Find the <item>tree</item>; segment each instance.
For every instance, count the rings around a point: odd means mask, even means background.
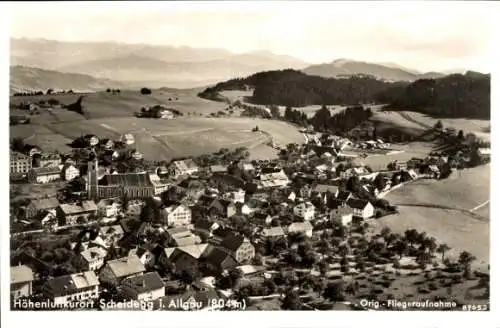
[[[460,263],[464,271],[467,273],[470,271],[470,267],[471,263],[472,262],[476,260],[476,257],[466,251],[462,251],[459,256],[458,263]]]
[[[275,105],[271,105],[270,107],[271,115],[274,118],[280,118],[280,112],[279,107]]]
[[[110,87],[109,89],[108,87],[106,90],[107,93],[110,93],[111,91]]]
[[[140,94],[147,95],[148,95],[152,93],[152,92],[149,88],[144,87],[142,88],[141,88],[140,92],[142,93]]]
[[[460,141],[464,141],[465,139],[464,135],[464,131],[463,130],[459,130],[458,134],[457,135],[457,139]]]
[[[126,213],[128,211],[129,205],[129,198],[127,194],[125,193],[124,192],[121,198],[121,208],[122,212]]]
[[[441,253],[442,257],[442,260],[444,260],[445,253],[451,249],[447,244],[440,244],[437,249],[437,252]]]
[[[300,310],[302,307],[302,303],[300,300],[298,293],[292,289],[288,289],[283,300],[281,307],[284,310]]]
[[[11,150],[15,151],[16,152],[23,152],[25,147],[24,141],[23,138],[12,138],[10,144]]]
[[[443,122],[442,124],[441,120],[438,120],[436,124],[434,125],[434,129],[439,130],[443,129]]]
[[[51,95],[53,93],[53,89],[48,89],[46,92],[47,95]]]
[[[335,283],[329,283],[326,288],[324,292],[323,296],[331,301],[336,302],[345,300],[344,293],[344,286],[342,282],[337,282]]]
[[[417,230],[415,229],[409,229],[404,232],[404,235],[410,246],[413,246],[414,243],[418,242],[419,234]]]
[[[400,239],[395,242],[393,247],[396,252],[399,256],[400,260],[404,254],[408,251],[408,245],[409,247],[407,240],[401,239]]]

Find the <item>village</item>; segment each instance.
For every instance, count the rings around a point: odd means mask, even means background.
[[[415,257],[415,267],[424,269],[433,262],[433,252],[447,252],[431,238],[422,237],[414,229],[402,236],[386,231],[377,236],[371,233],[370,222],[399,211],[383,197],[392,190],[420,179],[444,179],[461,169],[489,162],[490,148],[471,147],[462,135],[460,146],[449,152],[401,161],[391,160],[392,145],[380,139],[360,141],[325,133],[305,134],[307,141],[304,145],[290,144],[280,150],[278,159],[249,161],[245,149],[223,150],[215,154],[160,163],[147,161],[135,147],[133,134],[124,135],[120,140],[102,139],[94,135],[86,135],[74,141],[79,146],[68,154],[46,152],[35,145],[23,145],[19,140],[10,155],[11,186],[54,186],[55,193],[24,196],[19,192],[11,194],[11,294],[13,309],[77,309],[76,303],[87,309],[212,310],[262,309],[267,299],[280,299],[282,309],[331,309],[334,304],[345,299],[344,292],[355,296],[358,286],[353,283],[339,287],[338,279],[353,272],[363,272],[369,264],[400,267],[399,259],[404,255]],[[356,165],[353,159],[368,157],[375,153],[388,159],[386,168],[374,170],[369,165]],[[386,240],[385,248],[376,242],[381,238]]]

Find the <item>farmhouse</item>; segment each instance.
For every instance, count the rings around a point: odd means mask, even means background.
[[[10,173],[11,175],[20,174],[25,174],[29,172],[32,168],[32,160],[30,157],[20,153],[15,152],[11,152],[10,155]]]
[[[79,256],[75,260],[78,267],[86,271],[95,271],[101,268],[104,264],[104,260],[107,254],[106,250],[100,247],[96,246],[97,247],[91,247],[81,252]]]
[[[92,201],[84,201],[71,204],[62,204],[57,207],[56,211],[59,222],[59,225],[76,225],[79,217],[88,218],[91,214],[94,215],[97,213],[97,208],[96,204]]]
[[[26,206],[24,210],[26,219],[31,219],[35,217],[41,213],[44,212],[55,209],[60,205],[58,199],[54,197],[50,198],[46,198],[30,200],[29,204]]]
[[[122,281],[120,287],[121,293],[126,299],[130,299],[138,301],[152,301],[160,298],[165,296],[165,285],[160,276],[156,271],[152,272],[149,272],[142,275],[125,279]]]
[[[35,168],[31,169],[31,170],[28,175],[28,178],[31,183],[41,183],[39,184],[49,183],[60,179],[61,177],[61,170],[60,168],[56,166],[57,167],[47,167]]]
[[[34,278],[32,269],[27,266],[23,265],[19,265],[10,268],[10,272],[11,276],[10,281],[10,292],[11,296],[15,299],[26,297],[30,297],[33,292],[32,286]]]
[[[297,216],[302,218],[307,221],[313,219],[315,214],[315,209],[314,205],[310,202],[301,202],[300,204],[296,205],[293,209],[293,214]]]
[[[374,213],[374,208],[372,204],[367,200],[364,200],[355,198],[351,198],[347,200],[347,205],[351,208],[353,209],[353,216],[358,218],[367,219],[373,217]]]
[[[197,173],[199,169],[192,159],[185,159],[187,160],[174,161],[171,166],[171,170],[174,176],[178,177],[186,175],[191,175]]]
[[[33,166],[36,167],[54,167],[60,165],[62,161],[60,155],[55,153],[44,153],[40,154],[37,154],[33,156]]]
[[[287,230],[289,234],[294,233],[302,233],[309,237],[312,237],[313,230],[313,226],[310,222],[306,221],[307,222],[295,222],[289,225]]]
[[[99,295],[99,281],[93,270],[85,272],[62,276],[52,279],[46,282],[42,289],[44,295],[57,305],[67,305],[73,302],[93,299],[97,299]]]
[[[187,225],[191,223],[192,213],[191,209],[181,204],[172,205],[164,209],[166,217],[166,225],[170,227],[180,226]]]
[[[223,250],[231,255],[240,263],[251,260],[255,257],[255,248],[246,237],[235,233],[231,233],[223,239],[219,246]]]
[[[108,261],[101,271],[99,277],[102,282],[111,285],[115,286],[119,285],[122,280],[126,278],[142,275],[146,270],[144,265],[136,255],[128,257],[124,257],[119,259]]]

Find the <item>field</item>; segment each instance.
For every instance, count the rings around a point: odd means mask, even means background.
[[[123,117],[128,117],[132,116],[142,108],[155,105],[161,105],[175,109],[186,115],[194,113],[197,115],[205,115],[223,110],[227,106],[223,103],[211,101],[197,97],[198,89],[188,89],[184,90],[172,89],[159,89],[153,91],[152,95],[143,95],[138,91],[124,90],[117,94],[108,93],[104,91],[100,92],[84,94],[63,94],[36,96],[11,97],[11,103],[16,104],[23,102],[46,100],[53,98],[58,100],[65,105],[75,102],[80,96],[84,96],[82,103],[90,118]],[[35,123],[49,123],[81,119],[77,113],[67,113],[67,111],[62,109],[53,110],[54,116],[48,113],[44,113],[38,116],[33,116],[32,121]]]
[[[384,217],[373,222],[379,230],[386,225],[396,232],[403,232],[407,229],[414,228],[420,231],[426,231],[428,235],[434,236],[441,243],[446,243],[453,249],[450,254],[455,255],[464,250],[471,252],[478,260],[472,264],[485,268],[489,263],[489,203],[473,212],[487,217],[482,218],[467,212],[484,203],[490,198],[489,184],[490,180],[490,165],[486,165],[466,170],[459,174],[446,180],[437,181],[433,180],[423,180],[408,184],[390,193],[386,197],[391,203],[399,207],[399,214]]]
[[[412,158],[415,157],[421,158],[426,156],[432,151],[433,147],[432,143],[415,142],[411,142],[406,144],[395,144],[390,146],[391,149],[397,151],[402,151],[396,153],[384,155],[380,154],[374,154],[372,155],[368,153],[368,157],[364,158],[358,157],[353,160],[356,165],[366,165],[370,166],[374,170],[379,170],[386,169],[389,162],[396,160],[399,161],[407,161]],[[361,154],[365,152],[362,150],[349,150],[345,153],[356,154]]]
[[[20,125],[11,127],[11,137],[24,137],[26,141],[37,144],[44,149],[68,149],[67,143],[83,134],[91,133],[103,138],[117,138],[126,133],[132,133],[136,139],[136,147],[147,159],[166,160],[176,157],[200,155],[209,152],[214,152],[222,148],[255,147],[260,146],[259,150],[252,152],[256,157],[259,153],[271,151],[259,145],[269,142],[272,138],[277,145],[284,145],[290,142],[303,143],[305,137],[293,126],[284,122],[270,120],[247,118],[206,118],[198,117],[180,118],[172,120],[140,119],[133,117],[116,117],[103,119],[94,119],[50,124],[45,126],[35,125]],[[251,131],[256,125],[261,130],[257,132]]]

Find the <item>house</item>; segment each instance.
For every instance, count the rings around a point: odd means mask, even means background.
[[[332,221],[339,222],[344,226],[345,226],[349,225],[352,221],[353,216],[354,212],[353,209],[348,206],[342,204],[342,202],[339,202],[338,206],[330,211],[330,218]]]
[[[182,272],[191,268],[198,266],[199,260],[203,258],[213,247],[208,247],[208,244],[199,244],[197,245],[192,245],[177,247],[165,248],[159,257],[158,262],[160,264],[165,268],[167,268],[171,265],[173,271],[177,274],[182,274]]]
[[[312,237],[313,228],[312,224],[308,221],[304,222],[295,222],[289,225],[287,231],[288,229],[288,234],[295,233],[300,233],[304,234],[309,237]]]
[[[249,261],[255,257],[255,248],[246,237],[235,233],[231,233],[223,239],[219,246],[222,249],[230,254],[240,263],[244,262]]]
[[[353,217],[359,217],[357,218],[367,219],[373,217],[374,213],[374,208],[372,204],[367,200],[364,200],[355,198],[351,198],[347,200],[347,204],[353,211]]]
[[[150,244],[144,244],[140,246],[136,246],[136,248],[131,249],[128,254],[129,257],[135,255],[139,258],[146,268],[150,268],[154,266],[156,261],[156,257],[154,253],[154,250],[155,246]]]
[[[58,221],[55,208],[50,210],[46,211],[44,216],[42,216],[40,221],[43,229],[47,230],[52,231],[58,227]]]
[[[160,276],[156,271],[152,272],[149,272],[142,275],[128,278],[125,279],[121,282],[120,287],[121,295],[126,299],[138,301],[153,301],[165,296],[165,285]]]
[[[489,161],[491,158],[491,149],[489,148],[478,148],[477,150],[477,154],[483,163],[484,162]]]
[[[97,207],[94,201],[83,201],[79,202],[70,204],[62,204],[57,207],[56,211],[59,222],[59,225],[73,225],[77,224],[80,217],[87,219],[89,216],[97,214]]]
[[[237,191],[233,191],[229,192],[225,195],[226,199],[227,199],[235,203],[245,203],[245,197],[246,193],[243,189],[239,188]]]
[[[118,225],[108,226],[104,226],[99,229],[99,231],[98,236],[103,240],[104,244],[106,247],[110,247],[112,245],[116,245],[118,241],[122,239],[125,233],[121,225],[117,224]]]
[[[226,186],[231,188],[242,189],[246,189],[246,185],[245,181],[237,177],[227,174],[215,174],[217,175],[213,175],[209,178],[209,182],[211,186],[212,185],[216,186],[220,184],[222,184]]]
[[[105,217],[109,218],[117,216],[120,211],[121,206],[120,205],[117,201],[110,199],[102,199],[104,200],[100,200],[97,204],[98,213]]]
[[[282,227],[278,226],[276,227],[264,228],[261,234],[263,238],[272,239],[274,239],[284,237],[286,236],[286,234]]]
[[[172,205],[163,209],[165,213],[166,220],[165,225],[172,227],[183,226],[187,225],[191,223],[192,216],[192,212],[190,208],[181,204]]]
[[[159,118],[164,119],[173,119],[174,117],[174,113],[171,111],[167,109],[160,109],[158,112]]]
[[[214,165],[210,166],[210,172],[213,174],[223,174],[228,172],[227,166],[219,165]]]
[[[31,296],[33,292],[33,288],[32,288],[34,277],[32,269],[27,266],[23,265],[10,267],[10,293],[12,298],[17,299]]]
[[[207,255],[203,262],[207,270],[212,273],[220,273],[238,266],[238,261],[234,258],[235,257],[221,248],[213,248]]]
[[[15,152],[11,152],[10,155],[10,174],[13,175],[23,175],[28,173],[32,168],[32,158],[21,153]]]
[[[187,175],[191,175],[197,173],[199,169],[198,167],[192,159],[185,159],[187,160],[174,161],[172,164],[171,168],[173,175],[177,177]]]
[[[353,197],[352,193],[347,191],[339,191],[339,192],[335,198],[341,201],[346,202],[351,198]]]
[[[241,170],[245,172],[254,172],[256,170],[255,166],[251,163],[246,162],[242,161],[240,161],[239,163],[238,161],[237,167]]]
[[[334,185],[321,184],[317,184],[313,189],[313,193],[314,193],[316,197],[318,197],[322,199],[323,203],[326,203],[328,196],[330,195],[334,197],[337,197],[339,193],[339,187]]]
[[[78,168],[71,164],[69,165],[67,165],[63,166],[62,171],[62,176],[65,181],[70,181],[74,179],[80,175],[80,172]]]
[[[114,144],[113,140],[105,138],[106,139],[101,139],[99,142],[99,144],[102,148],[106,150],[110,150],[113,149],[114,145]]]
[[[291,183],[288,177],[282,169],[276,170],[265,170],[264,168],[259,176],[258,187],[259,189],[266,188],[277,188],[286,186]]]
[[[108,261],[102,269],[99,275],[99,280],[103,283],[114,286],[118,286],[123,279],[136,276],[142,275],[146,270],[145,266],[141,261],[137,255],[133,255],[128,257],[123,257],[119,259]]]
[[[42,288],[42,293],[52,301],[56,305],[69,305],[70,303],[83,301],[87,300],[96,299],[99,297],[99,288],[100,284],[97,276],[92,270],[84,272],[61,276],[52,279],[46,282]]]
[[[127,145],[131,145],[135,143],[135,139],[133,135],[131,134],[125,134],[120,138],[121,142],[125,143]]]
[[[53,197],[48,198],[36,199],[31,200],[24,210],[26,220],[27,219],[31,219],[42,213],[52,210],[55,210],[60,204],[57,198]]]
[[[238,213],[246,215],[249,215],[266,207],[268,203],[265,201],[256,198],[252,198],[249,200],[244,204],[240,203],[236,204],[238,212]]]
[[[185,227],[181,226],[181,227],[166,229],[166,239],[167,243],[176,246],[180,246],[193,245],[201,242],[201,239],[193,234],[190,230]]]
[[[302,202],[293,207],[293,214],[297,216],[302,218],[307,221],[313,219],[315,214],[315,208],[313,204],[311,202],[307,201],[308,202]]]
[[[166,191],[171,187],[171,183],[167,180],[166,179],[162,179],[158,174],[154,173],[153,174],[149,174],[149,177],[154,189],[154,195],[158,195]],[[159,171],[160,169],[156,170]]]
[[[59,154],[53,153],[43,153],[41,154],[37,154],[33,156],[33,166],[36,167],[55,167],[60,165],[62,161],[61,157]]]
[[[155,301],[155,309],[158,309],[170,311],[190,311],[211,310],[215,310],[223,308],[222,303],[226,304],[226,299],[223,295],[219,295],[215,289],[212,288],[198,291],[194,290],[189,290],[179,295],[168,295]],[[214,302],[214,300],[221,300],[221,302]]]
[[[81,252],[75,261],[77,266],[83,270],[88,271],[95,271],[100,269],[104,264],[104,260],[107,254],[107,252],[104,248],[97,246],[91,247]]]
[[[244,265],[236,267],[236,271],[237,270],[241,273],[242,277],[249,278],[262,275],[266,271],[266,267],[262,266],[248,265]]]
[[[58,180],[61,178],[61,170],[60,168],[56,166],[57,167],[47,167],[33,168],[29,171],[28,176],[29,181],[32,183],[37,183],[41,184],[48,183]]]

